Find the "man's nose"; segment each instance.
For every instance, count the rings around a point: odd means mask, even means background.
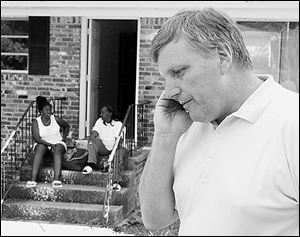
[[[173,79],[174,80],[170,79],[166,79],[166,84],[165,88],[167,91],[175,88],[180,88],[180,83],[177,81]]]
[[[173,99],[177,101],[180,101],[181,96],[182,92],[181,87],[180,89],[180,85],[177,85],[179,84],[175,82],[175,83],[168,84],[168,86],[166,83],[166,97],[170,99]]]

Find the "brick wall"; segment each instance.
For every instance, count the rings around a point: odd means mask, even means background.
[[[141,18],[140,39],[140,46],[139,73],[139,92],[138,97],[139,103],[145,101],[149,101],[152,103],[150,105],[146,105],[146,113],[147,129],[146,134],[148,143],[151,144],[154,132],[153,117],[155,105],[161,93],[165,87],[165,81],[159,74],[157,70],[157,64],[153,62],[150,56],[150,47],[152,39],[158,30],[167,19],[168,18]]]
[[[31,100],[35,100],[36,96],[41,95],[48,97],[67,96],[68,100],[63,109],[63,118],[67,120],[75,131],[75,136],[77,136],[79,123],[79,89],[80,67],[80,45],[81,23],[79,17],[51,17],[50,22],[50,72],[49,76],[29,76],[25,74],[1,74],[1,146],[16,124],[20,116],[21,116]],[[141,18],[140,39],[139,82],[139,92],[138,97],[139,103],[150,100],[151,104],[146,106],[146,115],[147,129],[146,134],[147,138],[146,142],[150,144],[152,140],[154,130],[153,121],[153,114],[156,101],[164,88],[165,82],[159,75],[157,71],[157,65],[153,63],[149,53],[151,41],[156,32],[168,18]],[[25,90],[28,94],[28,98],[20,98],[17,93],[21,90]]]
[[[48,76],[33,76],[25,74],[1,74],[1,147],[25,110],[28,106],[31,100],[35,100],[36,96],[41,95],[47,97],[45,98],[66,96],[68,99],[63,108],[63,118],[69,122],[71,126],[75,131],[74,135],[78,136],[79,118],[79,91],[80,69],[80,48],[81,26],[81,17],[50,17],[50,71]],[[21,96],[17,94],[21,91],[25,91],[28,96]]]

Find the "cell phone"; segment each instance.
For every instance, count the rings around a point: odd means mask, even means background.
[[[169,99],[175,102],[173,103],[177,104],[175,105],[177,106],[182,110],[186,111],[185,112],[189,113],[183,106],[182,104],[181,104],[177,101],[173,99]]]

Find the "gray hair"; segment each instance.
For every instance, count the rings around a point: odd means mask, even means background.
[[[233,61],[242,68],[253,70],[251,59],[247,50],[241,33],[236,22],[223,13],[219,12],[212,8],[205,8],[202,10],[186,10],[178,12],[177,14],[167,20],[154,37],[151,46],[151,55],[154,61],[157,62],[160,49],[161,49],[173,40],[177,40],[182,36],[192,48],[199,50],[206,56],[211,56],[214,49],[227,44],[232,50]]]

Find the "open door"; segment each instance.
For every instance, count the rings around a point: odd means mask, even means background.
[[[88,26],[88,37],[87,42],[88,46],[87,55],[87,65],[86,96],[86,135],[90,135],[91,130],[100,114],[100,109],[104,104],[111,104],[118,114],[117,119],[123,121],[126,112],[129,105],[135,103],[136,95],[137,41],[137,20],[118,20],[96,19],[89,19]]]
[[[98,92],[100,72],[99,68],[100,54],[100,22],[90,19],[88,24],[89,28],[88,32],[88,66],[87,79],[88,83],[87,88],[87,104],[86,106],[87,110],[86,135],[90,135],[91,130],[99,116],[99,94]]]

